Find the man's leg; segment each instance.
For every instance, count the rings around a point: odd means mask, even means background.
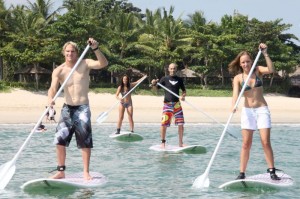
[[[82,148],[82,153],[83,163],[83,167],[84,179],[87,180],[91,180],[92,178],[89,173],[90,155],[91,157],[91,148]]]
[[[165,141],[166,137],[166,131],[167,127],[165,126],[161,126],[161,142],[162,140],[161,147],[164,148],[165,148],[165,144],[166,140]]]
[[[178,125],[178,129],[179,141],[179,147],[183,147],[184,146],[183,141],[183,134],[184,130],[183,123],[182,125]]]
[[[57,156],[58,168],[59,169],[56,174],[50,177],[50,178],[57,179],[65,178],[65,174],[64,170],[65,166],[66,152],[66,147],[61,145],[56,145],[56,152]]]

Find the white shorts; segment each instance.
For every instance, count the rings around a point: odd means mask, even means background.
[[[248,108],[244,107],[242,108],[241,121],[241,128],[244,129],[256,130],[259,129],[271,128],[271,117],[270,112],[268,106],[262,106],[264,107],[252,108]]]

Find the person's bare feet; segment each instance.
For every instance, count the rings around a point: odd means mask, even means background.
[[[83,176],[85,181],[86,179],[88,181],[93,179],[93,178],[88,172],[84,172],[84,176]]]
[[[65,178],[65,174],[64,171],[58,171],[56,174],[50,177],[52,179],[60,179]]]
[[[179,147],[186,147],[188,145],[183,144],[179,144]]]

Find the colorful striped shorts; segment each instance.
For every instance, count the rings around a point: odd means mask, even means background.
[[[175,125],[182,125],[184,124],[184,120],[183,111],[180,103],[179,101],[177,102],[168,102],[164,103],[163,110],[163,112],[161,124],[162,126],[166,126],[169,127],[173,116],[175,117]]]

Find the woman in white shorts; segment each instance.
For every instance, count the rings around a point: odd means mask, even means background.
[[[261,142],[263,147],[264,153],[268,167],[267,171],[269,172],[272,180],[281,180],[276,174],[275,171],[273,152],[270,141],[271,121],[270,112],[268,108],[268,105],[263,95],[263,84],[262,79],[264,74],[270,74],[275,72],[273,64],[267,52],[267,45],[262,42],[259,46],[266,61],[267,66],[256,66],[248,82],[244,91],[244,106],[242,109],[241,124],[243,140],[240,157],[240,173],[237,179],[244,179],[247,165],[250,155],[250,151],[252,143],[254,131],[258,129],[260,133]],[[251,55],[246,51],[242,51],[237,56],[229,65],[229,71],[237,76],[234,76],[233,85],[232,111],[235,112],[234,106],[238,98],[239,93],[245,82],[251,69],[253,62]]]

